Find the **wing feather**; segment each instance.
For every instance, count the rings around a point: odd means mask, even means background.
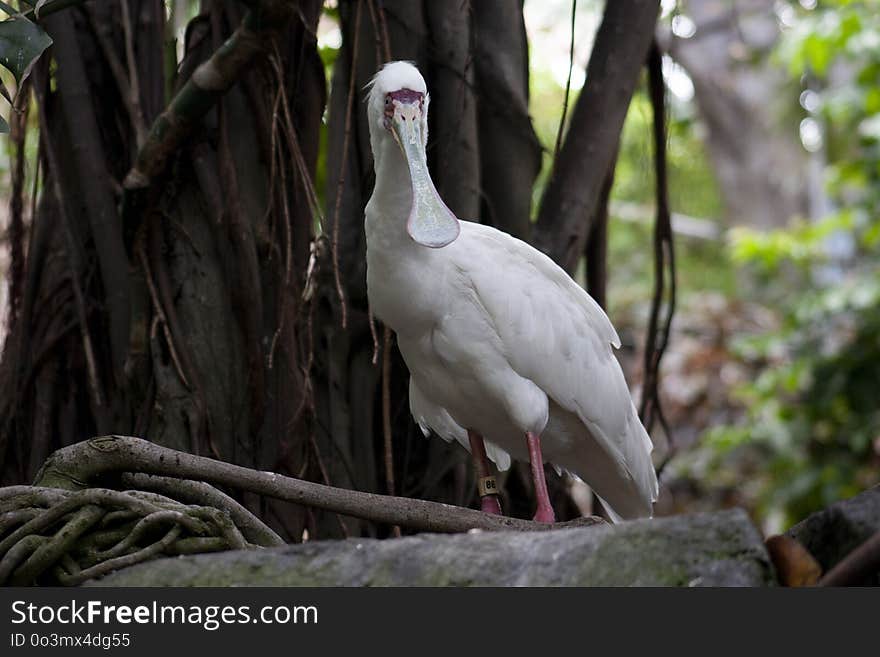
[[[622,370],[611,348],[620,346],[619,336],[605,313],[593,299],[547,256],[525,243],[497,230],[463,221],[463,232],[475,250],[463,264],[499,335],[507,360],[519,375],[531,380],[562,408],[576,415],[613,459],[624,477],[632,479],[645,501],[655,501],[657,494],[657,479],[650,457],[653,445],[637,416]],[[575,464],[559,463],[577,472]]]
[[[448,442],[456,441],[470,451],[470,443],[467,435],[467,431],[455,422],[446,409],[430,401],[411,378],[409,388],[410,409],[413,417],[424,435],[428,437],[432,431],[444,440]],[[484,440],[487,457],[494,462],[499,470],[504,471],[510,468],[511,457],[505,450],[488,440]]]

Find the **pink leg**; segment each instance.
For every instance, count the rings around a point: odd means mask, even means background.
[[[468,436],[471,448],[471,452],[477,476],[482,481],[490,480],[494,486],[494,477],[492,477],[490,468],[486,454],[484,441],[482,437],[479,433],[472,431],[468,431]],[[499,498],[497,494],[485,494],[484,487],[481,487],[480,493],[481,497],[481,510],[486,513],[497,515],[502,515],[502,512]]]
[[[533,519],[538,522],[555,523],[555,515],[550,501],[545,478],[543,460],[539,436],[527,431],[526,436],[530,460],[531,471],[537,500],[537,510]]]

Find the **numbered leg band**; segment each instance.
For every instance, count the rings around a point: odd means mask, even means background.
[[[499,492],[495,477],[491,476],[483,477],[478,479],[478,490],[480,497],[485,497],[491,495],[497,495]]]

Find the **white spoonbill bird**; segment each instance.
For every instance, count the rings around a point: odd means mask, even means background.
[[[611,350],[621,344],[616,331],[599,305],[547,256],[514,237],[490,227],[457,219],[440,199],[427,169],[426,151],[429,98],[425,81],[415,66],[404,61],[385,64],[372,81],[367,110],[376,177],[374,191],[366,207],[367,271],[368,294],[373,313],[397,333],[399,349],[410,371],[410,411],[425,433],[430,429],[446,440],[456,440],[471,450],[480,478],[481,507],[488,512],[501,513],[486,456],[504,470],[512,458],[530,461],[537,501],[536,521],[555,521],[544,478],[544,460],[583,479],[603,501],[614,519],[650,516],[659,488],[651,457],[652,443],[638,417],[620,367]]]

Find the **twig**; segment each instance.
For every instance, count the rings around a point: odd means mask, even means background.
[[[348,161],[348,154],[351,131],[355,84],[362,10],[363,2],[358,2],[355,15],[354,35],[349,74],[349,84],[347,97],[342,151],[340,161],[340,169],[336,192],[331,244],[331,252],[336,290],[341,308],[341,325],[344,330],[347,326],[347,313],[345,297],[342,285],[339,267],[338,250],[340,212]]]
[[[281,125],[285,136],[288,149],[292,155],[295,168],[301,182],[313,220],[317,222],[322,233],[324,221],[320,208],[320,204],[315,187],[304,158],[296,132],[287,96],[280,54],[275,44],[275,51],[269,59],[275,73],[278,87],[273,115],[272,130],[273,153],[277,153],[282,183],[280,196],[285,224],[285,276],[281,294],[278,326],[273,336],[269,353],[268,362],[271,370],[277,341],[281,334],[286,319],[288,302],[295,297],[288,289],[292,282],[293,258],[293,239],[290,229],[290,219],[286,193],[286,176],[284,171],[283,152],[277,144],[277,125]],[[272,156],[272,169],[274,172],[276,155]]]
[[[269,60],[275,70],[276,76],[279,86],[279,94],[280,106],[283,112],[282,126],[286,136],[288,148],[291,154],[302,184],[313,218],[323,230],[324,219],[320,207],[320,201],[313,181],[304,157],[295,128],[285,85],[280,53],[278,51],[277,44],[273,44],[275,49],[274,54]]]
[[[383,333],[382,383],[382,414],[384,445],[384,454],[386,474],[386,487],[388,495],[394,495],[395,487],[393,461],[393,449],[390,400],[391,359],[392,337],[390,328],[385,327]]]
[[[655,40],[651,46],[648,57],[649,84],[653,113],[653,129],[655,152],[656,192],[657,215],[654,234],[655,286],[646,340],[642,397],[640,407],[640,417],[649,433],[652,429],[655,419],[659,419],[670,445],[673,441],[662,410],[659,392],[660,362],[668,342],[676,303],[676,272],[674,254],[674,244],[668,196],[666,155],[665,90],[662,69],[662,55]],[[669,295],[662,327],[660,327],[660,314],[665,294]],[[667,266],[669,275],[668,292],[666,282]]]
[[[378,362],[379,344],[375,318],[371,309],[368,312],[368,320],[372,341],[373,349],[371,363],[375,366]]]
[[[273,212],[274,205],[271,199],[275,196],[277,185],[277,176],[276,169],[277,163],[276,150],[278,147],[278,134],[279,112],[283,88],[279,86],[272,104],[270,136],[269,150],[267,154],[267,159],[269,163],[269,175],[266,212],[263,217],[263,222],[268,224]]]
[[[22,296],[22,288],[24,284],[25,251],[24,202],[26,137],[30,103],[30,83],[26,78],[17,92],[23,109],[13,112],[10,118],[10,141],[15,147],[15,158],[10,170],[11,186],[8,237],[10,256],[8,280],[8,299],[9,307],[8,328],[15,325]]]
[[[154,282],[149,262],[143,248],[138,248],[138,255],[144,270],[144,275],[156,315],[156,320],[162,323],[163,331],[175,369],[181,381],[187,389],[191,389],[191,385],[187,377],[177,352],[174,339],[172,337],[166,316]]]
[[[368,0],[368,5],[376,43],[376,55],[377,67],[387,62],[391,61],[391,53],[390,42],[387,29],[387,23],[385,19],[384,7],[380,5],[377,8],[375,0]]]
[[[277,343],[283,332],[286,323],[287,313],[287,306],[290,297],[289,288],[292,280],[293,250],[290,212],[287,193],[287,177],[282,148],[278,147],[273,151],[272,160],[278,162],[276,171],[281,180],[277,195],[280,200],[281,214],[280,219],[283,225],[284,243],[284,277],[278,293],[280,298],[278,305],[278,322],[272,338],[267,359],[267,368],[271,370],[274,366],[274,359]]]
[[[138,150],[142,147],[146,139],[146,122],[144,118],[140,96],[140,86],[134,49],[133,27],[130,13],[129,0],[121,0],[120,4],[122,17],[128,74],[130,104],[134,114],[134,125]]]
[[[391,61],[392,55],[389,34],[384,5],[382,0],[380,0],[377,9],[377,13],[379,20],[379,25],[382,37],[383,53],[386,61]]]
[[[377,14],[374,0],[367,0],[367,4],[370,15],[371,22],[373,26],[373,30],[375,45],[375,50],[376,64],[377,68],[381,66],[384,60],[382,50],[381,33],[379,27]]]
[[[570,23],[570,41],[569,64],[565,90],[563,106],[556,138],[554,152],[554,163],[558,157],[562,144],[562,140],[568,108],[573,67],[575,36],[576,13],[577,7],[577,0],[572,0],[571,16]]]
[[[377,42],[376,47],[377,64],[391,61],[392,57],[390,41],[384,7],[380,1],[377,7],[375,0],[369,0],[368,5],[370,10],[373,27]],[[371,364],[376,365],[378,361],[379,344],[374,317],[371,308],[368,308],[368,321],[373,347]],[[354,76],[355,56],[353,54],[351,75]],[[396,535],[400,536],[400,529],[397,525],[393,527]],[[343,172],[344,170],[345,150],[343,156]],[[355,42],[354,51],[357,52],[357,43]],[[335,272],[338,278],[338,265]],[[391,483],[393,488],[393,474]]]
[[[391,369],[391,352],[392,344],[390,328],[385,327],[383,337],[382,391],[382,418],[386,483],[387,495],[395,495],[395,488],[391,411],[391,395],[390,391]],[[400,526],[395,525],[392,530],[395,536],[401,536]]]
[[[323,483],[329,486],[332,485],[330,477],[313,432],[309,433],[309,441],[319,469],[321,473]],[[348,529],[339,513],[334,513],[342,533],[345,538],[349,538],[349,533]]]

